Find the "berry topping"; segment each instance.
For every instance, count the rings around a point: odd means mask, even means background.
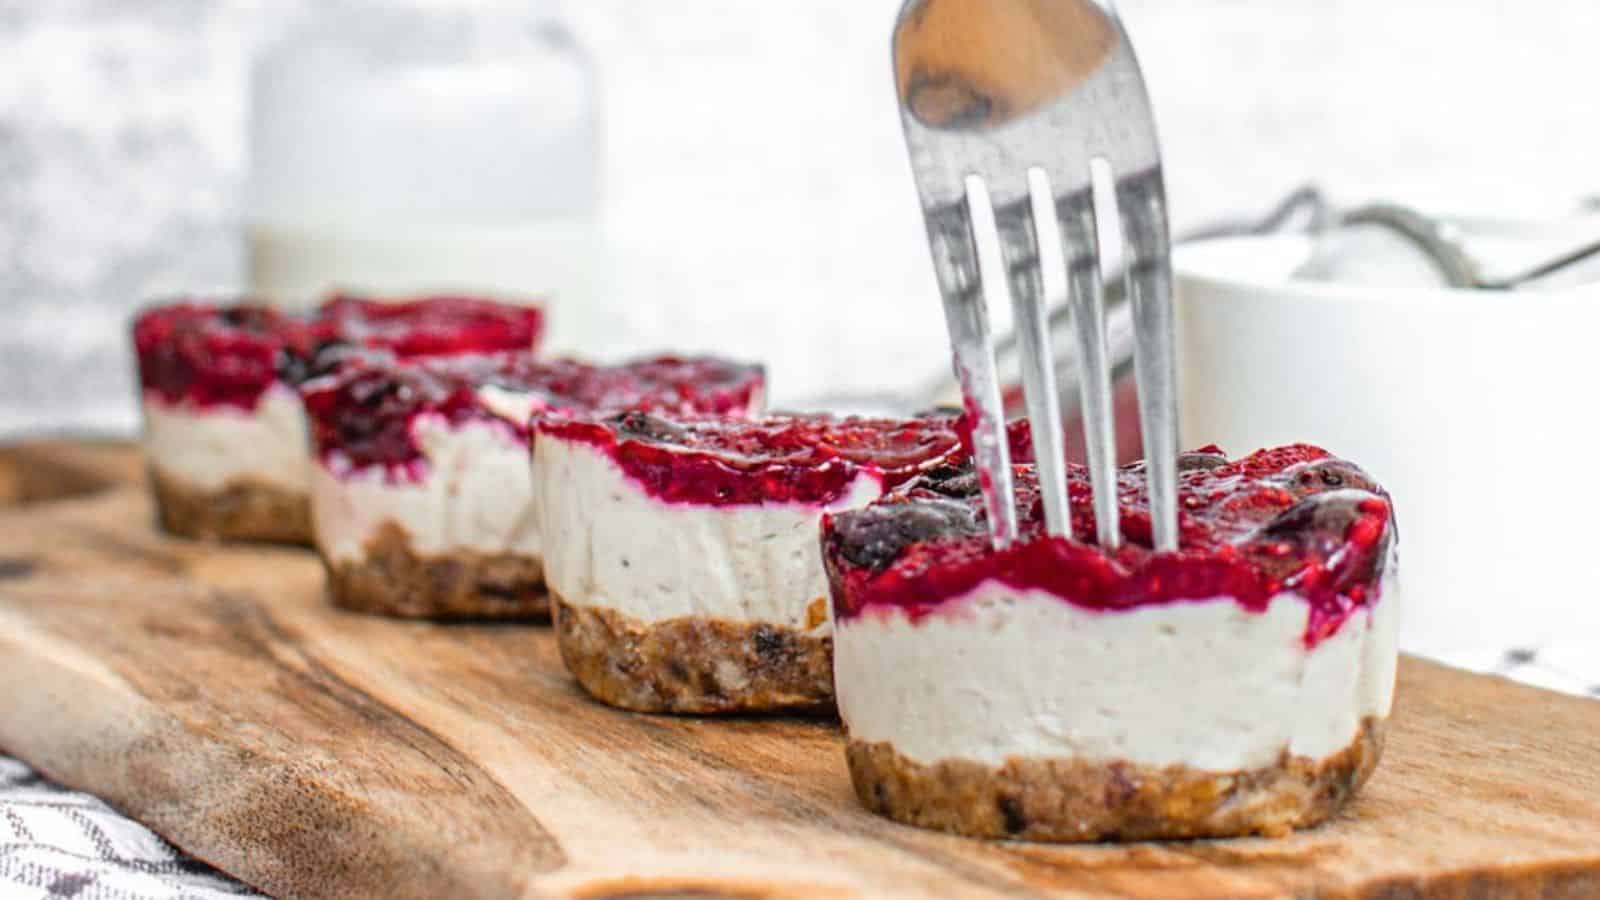
[[[874,606],[897,607],[919,617],[993,579],[1020,590],[1043,589],[1084,608],[1108,610],[1230,596],[1247,609],[1261,611],[1281,591],[1295,591],[1312,603],[1308,645],[1334,633],[1353,610],[1372,602],[1395,535],[1391,507],[1384,492],[1359,468],[1313,447],[1297,445],[1260,452],[1232,463],[1213,447],[1180,456],[1180,551],[1158,554],[1151,547],[1145,466],[1136,463],[1118,471],[1123,547],[1110,552],[1097,545],[1088,475],[1081,467],[1069,466],[1069,496],[1076,541],[1045,535],[1035,467],[1015,467],[1021,539],[1001,551],[991,545],[970,461],[950,459],[864,509],[833,514],[824,520],[823,548],[833,587],[836,616],[844,620]]]
[[[532,414],[581,414],[597,410],[662,409],[675,412],[743,414],[757,403],[764,380],[761,368],[714,359],[655,358],[617,366],[597,366],[566,360],[540,361],[528,352],[467,355],[403,361],[371,354],[348,358],[335,374],[308,382],[302,392],[311,422],[314,443],[323,458],[336,453],[354,466],[385,465],[402,467],[421,459],[410,428],[417,415],[438,415],[452,424],[479,421],[498,423],[524,437],[529,424],[523,416],[485,398],[492,392],[518,399],[511,405]]]
[[[197,406],[227,405],[251,409],[274,382],[296,387],[308,379],[332,372],[354,355],[381,353],[404,357],[531,349],[540,333],[543,315],[539,310],[463,298],[446,297],[391,303],[343,297],[332,300],[313,313],[294,315],[267,306],[182,303],[150,309],[139,316],[133,328],[142,386],[170,403],[186,402]]]
[[[371,349],[386,350],[400,357],[433,356],[533,349],[542,331],[543,314],[540,308],[517,306],[463,297],[436,297],[399,302],[381,301],[339,296],[324,304],[320,312],[346,341]]]
[[[207,304],[181,303],[145,311],[135,320],[133,333],[142,387],[170,403],[190,402],[199,405],[221,405],[252,409],[266,390],[295,371],[330,334],[325,323],[262,306],[244,305],[225,308]]]
[[[916,420],[838,418],[822,415],[772,417],[758,420],[696,416],[671,418],[658,414],[629,412],[606,417],[547,418],[538,424],[539,435],[590,444],[606,451],[624,472],[659,500],[706,505],[773,503],[831,504],[846,495],[855,479],[864,474],[873,475],[887,486],[894,486],[932,467],[959,448],[955,419],[947,416]]]

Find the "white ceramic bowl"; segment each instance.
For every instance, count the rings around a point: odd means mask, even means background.
[[[1296,281],[1289,277],[1311,250],[1303,238],[1250,238],[1186,246],[1177,254],[1181,436],[1185,447],[1216,443],[1233,455],[1297,440],[1317,444],[1364,467],[1393,493],[1399,524],[1400,575],[1405,607],[1401,643],[1411,651],[1442,654],[1488,644],[1506,647],[1587,635],[1600,642],[1600,473],[1588,464],[1595,451],[1600,380],[1600,285],[1549,292],[1491,293],[1428,289],[1389,289]]]

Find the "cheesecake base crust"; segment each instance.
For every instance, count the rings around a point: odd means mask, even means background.
[[[408,532],[392,522],[385,523],[364,546],[364,559],[332,561],[325,558],[330,596],[335,605],[353,611],[399,618],[441,620],[547,620],[550,613],[541,560],[518,554],[484,554],[463,550],[440,556],[424,556],[414,552]]]
[[[945,760],[929,766],[902,756],[888,743],[848,742],[847,759],[856,794],[868,809],[898,822],[972,837],[1066,843],[1236,837],[1251,835],[1277,837],[1322,823],[1339,811],[1370,777],[1381,756],[1387,720],[1367,718],[1351,745],[1325,759],[1284,756],[1277,764],[1260,769],[1221,773],[1180,766],[1156,767],[1121,761],[1106,762],[1073,759],[1013,758],[1000,768],[970,760]]]
[[[247,480],[231,482],[220,490],[201,489],[186,483],[183,478],[162,471],[159,466],[150,465],[148,471],[156,502],[158,522],[163,531],[182,537],[200,540],[258,542],[308,546],[313,542],[309,494],[305,491],[295,491]]]
[[[713,714],[797,711],[825,713],[834,710],[831,636],[783,626],[689,616],[660,622],[642,622],[609,609],[575,605],[552,593],[557,641],[566,666],[589,695],[611,706],[639,712],[689,714]]]

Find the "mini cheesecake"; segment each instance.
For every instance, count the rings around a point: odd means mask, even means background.
[[[1088,478],[1075,468],[1069,478],[1076,541],[1046,535],[1034,467],[1016,466],[1021,538],[996,550],[987,533],[976,475],[967,462],[928,473],[865,509],[828,517],[822,537],[833,602],[838,707],[848,731],[848,763],[857,794],[868,809],[906,823],[978,837],[1070,842],[1278,835],[1327,820],[1355,795],[1379,761],[1396,673],[1395,526],[1388,497],[1360,469],[1311,446],[1290,446],[1234,461],[1208,449],[1180,458],[1180,551],[1153,553],[1143,466],[1119,472],[1123,545],[1113,552],[1097,546]]]
[[[310,418],[315,459],[310,480],[315,543],[329,571],[331,598],[343,608],[398,617],[441,619],[548,618],[541,535],[533,510],[535,488],[529,465],[530,421],[545,414],[630,409],[745,415],[760,406],[764,382],[761,367],[711,359],[656,358],[608,368],[569,361],[540,361],[525,352],[404,361],[382,357],[350,358],[337,373],[308,382],[302,392]]]
[[[182,303],[153,308],[138,316],[133,329],[143,395],[145,445],[161,523],[167,531],[187,537],[298,543],[310,543],[307,424],[298,394],[298,384],[319,369],[331,368],[350,351],[377,352],[403,357],[532,348],[541,328],[540,310],[461,298],[435,298],[392,304],[343,296],[306,315],[291,315],[263,306]]]
[[[534,467],[546,570],[563,660],[586,691],[607,704],[638,711],[695,714],[832,708],[833,692],[826,578],[818,549],[819,522],[825,513],[861,506],[958,449],[954,419],[880,420],[789,415],[742,422],[724,418],[675,418],[631,412],[607,417],[546,418],[535,424]]]
[[[229,307],[185,303],[149,310],[136,319],[134,334],[143,396],[144,446],[161,524],[169,532],[190,537],[293,542],[305,540],[310,528],[306,491],[307,429],[295,385],[311,358],[333,335],[330,323],[310,317],[291,316],[269,308],[244,305]]]

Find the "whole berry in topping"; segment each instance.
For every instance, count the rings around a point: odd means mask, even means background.
[[[225,325],[245,331],[260,334],[271,334],[287,320],[281,312],[267,307],[241,305],[223,308],[217,317]]]
[[[937,499],[926,499],[916,502],[897,505],[875,505],[833,517],[829,538],[838,546],[838,552],[853,564],[874,571],[885,569],[915,544],[942,538],[969,536],[982,534],[984,526],[975,509],[969,504]]]
[[[684,440],[687,436],[686,430],[662,417],[639,411],[631,411],[620,414],[611,420],[617,430],[618,437],[627,440],[643,440],[659,443],[672,443]]]
[[[946,497],[960,499],[978,497],[981,491],[981,482],[974,466],[969,462],[965,464],[944,463],[921,476],[916,483],[918,487]]]
[[[1365,491],[1342,489],[1308,496],[1263,525],[1254,536],[1242,544],[1248,551],[1259,555],[1262,568],[1277,580],[1291,582],[1294,574],[1308,566],[1357,565],[1362,571],[1354,573],[1363,577],[1370,574],[1371,566],[1381,564],[1384,547],[1377,546],[1380,539],[1387,539],[1388,504]]]
[[[1331,457],[1292,466],[1283,472],[1281,478],[1287,485],[1287,489],[1300,498],[1323,492],[1348,488],[1377,493],[1382,492],[1375,481],[1357,466],[1344,460]]]
[[[1178,472],[1201,471],[1214,469],[1227,464],[1227,456],[1216,448],[1207,448],[1201,450],[1181,453],[1177,460],[1177,468]]]

